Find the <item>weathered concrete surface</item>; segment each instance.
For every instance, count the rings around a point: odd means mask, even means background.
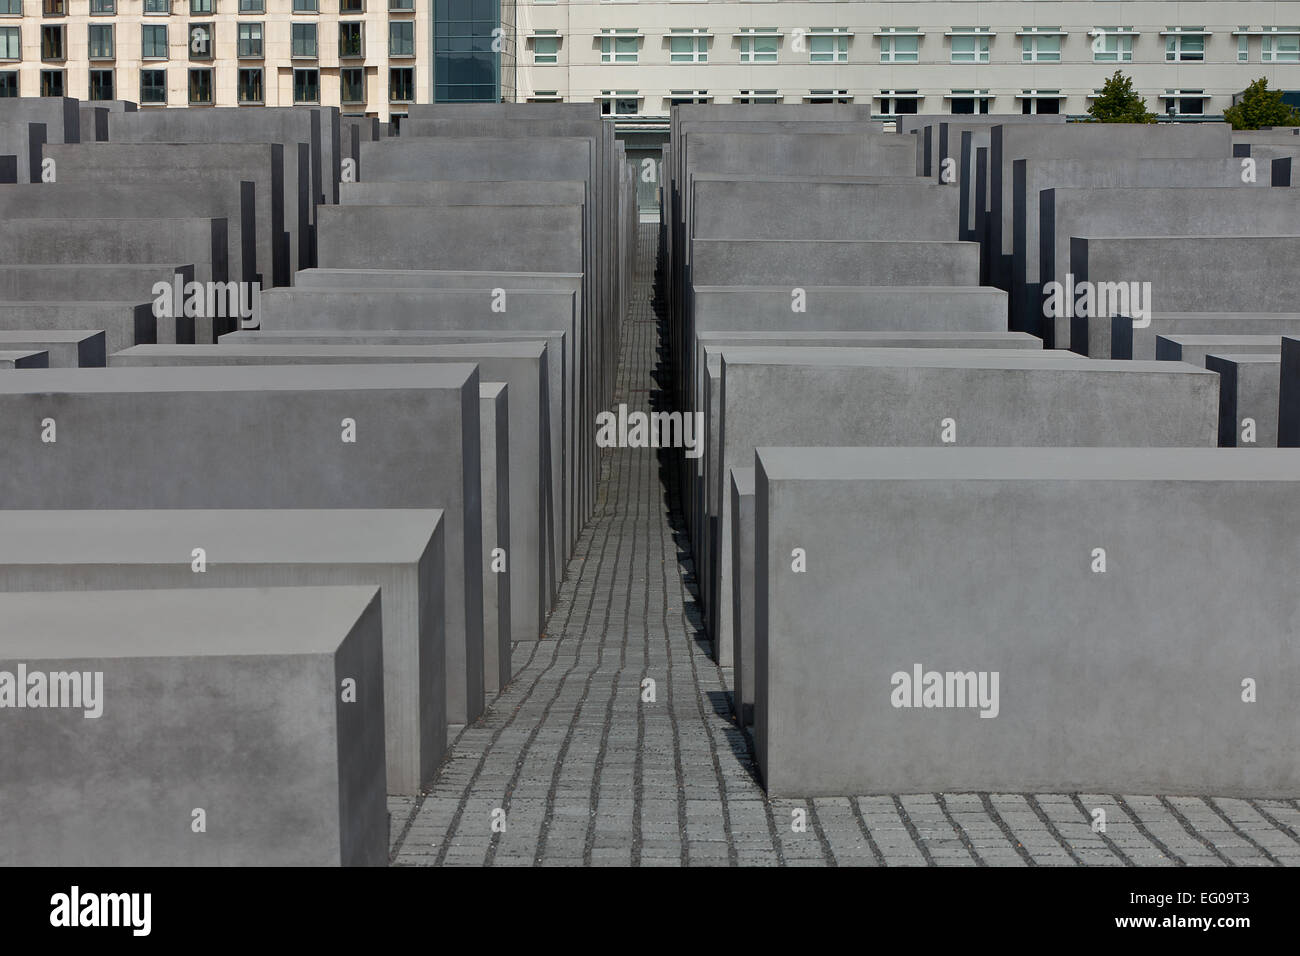
[[[0,753],[6,771],[0,778],[0,863],[11,866],[384,865],[387,861],[381,618],[378,588],[364,587],[0,594],[0,671],[102,673],[102,715],[86,720],[84,709],[29,708],[5,710]],[[339,687],[355,681],[355,702],[344,702]],[[195,836],[196,810],[202,810],[206,831]]]
[[[36,369],[49,367],[49,353],[43,350],[0,349],[0,369]]]
[[[8,330],[0,329],[0,350],[31,350],[46,351],[49,361],[49,367],[71,368],[80,367],[103,367],[105,363],[105,334],[101,331],[80,331],[50,330],[46,331]],[[1,319],[4,311],[0,311]]]
[[[999,449],[763,448],[757,454],[756,750],[768,793],[791,796],[926,791],[1002,792],[1039,788],[1088,793],[1222,793],[1245,797],[1279,796],[1300,790],[1300,763],[1279,758],[1300,730],[1300,710],[1243,704],[1243,680],[1289,683],[1300,678],[1300,659],[1291,635],[1300,610],[1293,569],[1300,556],[1300,517],[1288,506],[1300,481],[1300,453],[1275,450],[1240,456],[1213,449]],[[973,707],[959,678],[922,706],[921,689],[903,694],[915,670],[985,675],[987,692],[998,673],[998,698]],[[791,573],[790,551],[807,548],[808,571]],[[1107,573],[1093,573],[1097,547],[1106,550]],[[1066,620],[1072,639],[1046,642]],[[1255,626],[1240,628],[1240,607],[1249,606]],[[961,599],[937,601],[935,588]]]
[[[1281,358],[1280,353],[1262,354],[1213,353],[1205,356],[1205,367],[1220,374],[1220,410],[1219,443],[1222,447],[1266,448],[1278,446],[1278,419]]]
[[[98,265],[106,263],[143,264],[173,261],[193,262],[195,266],[195,282],[229,281],[230,275],[227,221],[222,218],[53,219],[12,219],[5,220],[5,230],[0,235],[0,262],[11,265]]]
[[[53,331],[76,331],[94,334],[102,333],[104,337],[104,353],[110,353],[133,345],[157,342],[157,322],[149,302],[107,301],[0,301],[0,329],[7,334],[43,336]]]
[[[0,507],[7,509],[336,508],[442,508],[446,549],[446,658],[448,721],[458,724],[475,719],[482,710],[482,575],[466,571],[482,567],[477,366],[413,364],[391,365],[66,369],[37,370],[0,377]],[[355,442],[347,441],[347,419],[355,424]]]
[[[194,264],[174,264],[165,260],[160,263],[137,263],[113,265],[80,264],[76,265],[0,265],[0,300],[15,302],[58,301],[66,297],[82,301],[125,300],[132,301],[150,301],[154,299],[153,288],[157,282],[172,283],[176,275],[181,275],[183,283],[194,281]]]
[[[1281,334],[1260,334],[1256,335],[1163,333],[1156,336],[1156,360],[1179,361],[1198,366],[1204,365],[1206,355],[1210,353],[1247,353],[1280,354],[1281,346]]]
[[[127,590],[372,585],[381,589],[385,742],[388,794],[415,794],[433,776],[445,756],[446,720],[444,654],[444,548],[441,510],[293,510],[190,509],[123,511],[109,510],[0,511],[0,592],[37,591]]]
[[[483,554],[487,569],[484,580],[484,694],[495,696],[511,679],[511,564],[509,460],[508,387],[504,382],[485,382],[480,385],[480,402],[482,486]],[[502,549],[501,566],[497,566],[497,548]]]

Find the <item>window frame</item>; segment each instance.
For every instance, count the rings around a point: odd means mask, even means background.
[[[164,62],[170,59],[169,37],[167,24],[141,23],[141,60],[147,62]],[[162,54],[145,52],[150,48],[157,49],[157,43],[151,44],[145,39],[150,36],[155,36],[160,29],[162,34]]]
[[[320,103],[320,76],[321,72],[318,67],[294,67],[293,74],[292,104],[297,105],[315,105]],[[300,75],[315,74],[315,97],[311,99],[299,99],[299,78]]]
[[[140,106],[166,105],[168,99],[167,78],[167,69],[152,67],[139,70],[140,75],[139,84]],[[145,85],[146,75],[161,74],[162,79],[161,86],[162,98],[158,100],[145,99]],[[151,84],[150,89],[158,88]]]
[[[236,58],[240,60],[265,60],[265,25],[263,21],[241,21],[236,24],[237,31]],[[256,52],[245,52],[245,43],[252,43],[255,38],[257,45]],[[245,32],[254,30],[257,30],[257,37],[245,36]]]
[[[102,62],[115,60],[115,36],[114,23],[97,23],[93,22],[88,24],[87,37],[88,35],[87,58],[90,62]],[[108,53],[94,53],[96,35],[108,37]]]
[[[290,43],[291,60],[315,60],[319,58],[319,34],[318,23],[314,21],[295,21],[290,23]],[[311,53],[298,52],[300,37],[305,38],[311,36]]]
[[[187,103],[191,106],[198,106],[213,105],[215,101],[215,71],[213,67],[188,67],[187,72]],[[195,99],[196,79],[206,75],[207,85],[207,99]]]

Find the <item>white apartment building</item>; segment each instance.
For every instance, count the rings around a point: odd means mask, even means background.
[[[131,100],[144,107],[333,105],[350,114],[378,116],[383,121],[405,112],[408,102],[432,102],[432,5],[429,0],[0,0],[0,96],[70,96],[85,100]]]
[[[1300,2],[1063,2],[1056,0],[1005,2],[887,0],[883,2],[731,0],[519,0],[516,93],[520,100],[596,101],[626,129],[661,127],[673,103],[869,103],[876,115],[1028,112],[1085,114],[1102,82],[1118,68],[1131,77],[1153,112],[1185,117],[1218,116],[1251,81],[1266,75],[1271,88],[1300,91]]]

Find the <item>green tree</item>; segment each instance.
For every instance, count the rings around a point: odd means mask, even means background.
[[[1268,90],[1267,77],[1262,77],[1251,83],[1243,93],[1238,103],[1224,110],[1224,119],[1229,122],[1234,130],[1254,130],[1271,126],[1300,126],[1300,112],[1282,101],[1282,90]]]
[[[1147,110],[1145,99],[1133,89],[1132,80],[1117,70],[1105,83],[1088,111],[1094,120],[1105,123],[1137,123],[1148,124],[1157,122],[1157,115]]]

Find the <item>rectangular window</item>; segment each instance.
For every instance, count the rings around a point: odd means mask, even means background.
[[[681,63],[703,63],[708,61],[708,47],[709,37],[705,34],[701,34],[692,29],[674,29],[669,37],[670,49],[670,62]]]
[[[1248,26],[1240,26],[1242,33],[1238,35],[1238,45],[1237,58],[1238,62],[1248,62],[1249,56],[1249,37],[1244,31],[1249,30]]]
[[[41,26],[41,59],[48,61],[61,61],[65,59],[65,46],[64,42],[65,25]]]
[[[815,89],[810,91],[809,95],[806,99],[809,104],[819,105],[836,104],[851,104],[854,98],[849,95],[847,90]]]
[[[1113,27],[1096,27],[1090,34],[1094,62],[1132,62],[1133,36],[1117,32],[1121,28]]]
[[[414,0],[389,0],[389,8],[390,12],[412,12],[414,8]]]
[[[263,84],[263,70],[259,68],[239,68],[238,73],[238,103],[255,105],[264,103]]]
[[[0,60],[21,60],[20,27],[16,26],[5,26],[0,28]]]
[[[239,13],[265,13],[265,4],[264,0],[239,0]]]
[[[145,69],[140,72],[140,103],[145,104],[165,104],[167,100],[166,79],[166,71],[162,69]]]
[[[1279,34],[1262,36],[1262,61],[1268,63],[1295,63],[1300,62],[1300,34]]]
[[[238,23],[237,54],[239,58],[252,59],[259,59],[263,57],[263,24],[260,22]]]
[[[809,59],[811,63],[821,63],[834,62],[843,63],[848,61],[848,52],[849,36],[840,35],[839,31],[827,29],[822,31],[814,30],[809,37]]]
[[[214,0],[190,0],[190,13],[194,15],[213,14]]]
[[[554,64],[558,62],[558,51],[560,39],[556,31],[538,31],[534,39],[534,48],[533,61],[537,64]]]
[[[414,21],[394,21],[389,23],[389,57],[405,57],[414,55]]]
[[[899,34],[880,37],[881,51],[880,61],[888,63],[915,63],[919,61],[919,46],[921,38],[918,34],[908,35]]]
[[[1054,115],[1059,114],[1061,100],[1053,95],[1048,97],[1032,98],[1028,97],[1021,100],[1022,114],[1027,115]]]
[[[711,101],[706,90],[693,91],[689,90],[675,90],[670,92],[668,99],[669,106],[682,105],[706,105]]]
[[[64,81],[65,71],[61,70],[42,70],[40,74],[40,95],[44,97],[63,97],[65,93],[65,85]]]
[[[0,71],[0,98],[5,98],[18,97],[19,93],[19,84],[18,86],[19,75],[17,71]]]
[[[990,36],[977,34],[970,30],[963,31],[962,28],[955,28],[951,37],[950,63],[988,63],[990,59]]]
[[[1165,60],[1172,62],[1199,62],[1204,60],[1205,36],[1198,34],[1184,34],[1173,34],[1166,36],[1166,45]]]
[[[916,91],[900,91],[892,95],[888,94],[881,97],[881,112],[885,115],[910,115],[918,113],[920,99],[913,96],[903,94]]]
[[[361,68],[345,68],[340,70],[341,90],[341,102],[345,104],[356,104],[365,102],[365,70]]]
[[[339,57],[344,58],[354,58],[364,56],[364,51],[362,30],[363,24],[359,22],[344,22],[339,24]]]
[[[170,0],[143,0],[143,12],[147,15],[170,15]]]
[[[114,100],[114,71],[110,69],[91,69],[89,73],[89,99],[93,101]]]
[[[22,0],[0,0],[0,16],[21,16],[23,13]]]
[[[319,69],[294,69],[294,103],[300,104],[319,103]]]
[[[146,59],[165,60],[169,58],[167,29],[166,25],[143,24],[142,29],[142,58]]]
[[[90,0],[90,11],[91,15],[113,15],[116,11],[116,0]]]
[[[339,9],[341,14],[357,14],[364,13],[364,0],[340,0]]]
[[[317,24],[313,22],[296,22],[291,24],[291,30],[292,44],[291,55],[296,58],[315,58],[317,54]]]
[[[748,31],[742,32],[740,39],[740,63],[770,63],[777,62],[778,56],[779,37],[774,30],[763,33]]]
[[[389,96],[390,102],[411,102],[414,98],[414,69],[409,67],[390,68],[389,75]]]
[[[212,24],[190,24],[188,30],[189,52],[189,60],[209,60],[213,57],[212,34],[213,28]]]
[[[292,10],[296,13],[312,13],[319,12],[319,7],[318,0],[293,0]]]
[[[213,103],[213,70],[209,68],[193,68],[189,70],[188,100],[191,105],[204,105]]]
[[[1062,39],[1061,35],[1038,34],[1027,34],[1022,37],[1022,62],[1061,62],[1061,43]]]
[[[112,59],[114,55],[113,24],[90,24],[89,29],[89,58],[93,60]]]
[[[602,115],[629,116],[637,115],[639,111],[639,100],[637,91],[607,91],[603,91],[600,101]]]
[[[43,15],[48,17],[53,16],[62,16],[66,14],[65,0],[43,0]],[[52,95],[63,95],[61,94],[49,94]],[[57,81],[61,84],[61,79]]]
[[[733,103],[744,104],[778,104],[781,99],[777,90],[740,90],[738,96],[733,98]]]
[[[601,36],[601,63],[634,63],[639,61],[639,45],[640,39],[635,28],[618,29]]]

